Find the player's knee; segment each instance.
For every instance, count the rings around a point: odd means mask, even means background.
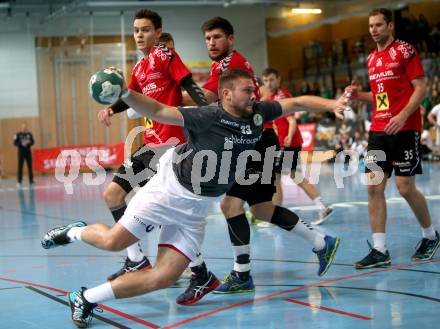
[[[230,218],[235,216],[238,214],[243,212],[243,208],[241,204],[239,207],[236,203],[232,202],[229,200],[223,199],[220,204],[220,209],[221,207],[222,212],[226,218]]]
[[[368,188],[368,196],[371,198],[379,197],[384,195],[384,188],[383,190],[380,186],[374,185],[369,185]]]
[[[106,203],[108,207],[115,207],[123,203],[126,195],[125,191],[121,188],[118,188],[110,186],[103,192],[103,198]]]
[[[397,185],[398,190],[401,196],[405,198],[409,197],[413,192],[415,189],[413,185],[409,182],[398,182]]]

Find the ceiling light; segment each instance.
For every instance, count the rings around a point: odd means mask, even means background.
[[[292,10],[291,8],[291,13],[296,14],[321,14],[322,12],[322,10],[318,8],[314,9],[310,8],[293,8]]]

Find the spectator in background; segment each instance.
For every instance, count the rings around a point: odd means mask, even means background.
[[[436,104],[429,113],[427,117],[429,122],[436,128],[436,138],[435,145],[436,147],[440,146],[440,104]]]
[[[23,123],[20,131],[15,134],[14,139],[14,144],[18,149],[18,161],[17,182],[17,186],[19,189],[22,185],[23,167],[24,160],[26,161],[28,170],[29,180],[29,184],[32,186],[34,183],[33,178],[32,161],[31,146],[34,145],[34,139],[32,133],[28,131],[26,123]]]

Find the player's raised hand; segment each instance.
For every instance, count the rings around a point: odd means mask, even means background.
[[[111,125],[111,118],[113,115],[114,114],[112,109],[109,107],[103,109],[98,112],[98,120],[103,124],[108,127]]]

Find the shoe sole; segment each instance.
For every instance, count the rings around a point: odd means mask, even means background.
[[[435,255],[440,246],[440,242],[439,241],[430,256],[426,258],[415,258],[411,257],[412,260],[415,261],[427,261],[432,259]]]
[[[143,271],[152,269],[152,265],[151,264],[147,266],[138,270],[134,271],[126,272],[113,278],[114,277],[108,277],[107,280],[109,282],[113,281],[119,277],[126,274],[127,273]]]
[[[389,266],[391,264],[391,260],[388,260],[388,261],[372,264],[373,265],[361,266],[355,265],[355,269],[367,269],[371,268],[380,267]]]
[[[203,294],[193,299],[188,301],[180,302],[176,301],[177,304],[182,305],[189,305],[194,304],[204,297],[207,294],[217,288],[220,284],[220,280],[216,279],[216,281],[208,287],[207,291]]]
[[[331,254],[330,257],[329,261],[326,267],[323,272],[318,275],[321,276],[322,276],[326,274],[332,263],[334,259],[334,257],[339,246],[340,242],[340,238],[336,238],[335,245]]]
[[[41,243],[43,249],[51,249],[60,246],[65,246],[63,245],[58,245],[53,242],[54,241],[49,240],[44,242],[42,240]],[[82,221],[79,221],[65,226],[66,229],[69,229],[75,227],[84,227],[88,224]],[[53,229],[52,230],[60,228],[61,227],[57,227]]]
[[[222,291],[214,290],[213,293],[216,294],[229,294],[246,293],[255,292],[255,288],[251,289],[244,290],[228,291]]]

